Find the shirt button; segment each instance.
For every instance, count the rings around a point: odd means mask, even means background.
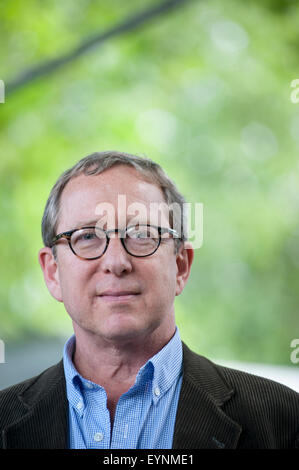
[[[86,388],[91,389],[95,388],[94,387],[92,383],[88,382],[85,383],[86,387]]]
[[[79,401],[76,406],[78,410],[82,410],[84,406],[83,402],[81,401]]]
[[[94,434],[94,440],[97,442],[99,442],[103,440],[104,436],[105,435],[101,432],[98,432]]]
[[[160,392],[161,394],[159,387],[155,387],[154,392],[154,393],[157,397],[160,396]]]

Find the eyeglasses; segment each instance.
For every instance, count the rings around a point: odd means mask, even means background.
[[[61,233],[53,238],[51,248],[61,239],[66,239],[72,252],[79,257],[88,260],[98,259],[105,253],[108,247],[110,239],[109,234],[114,233],[120,234],[121,242],[127,253],[135,257],[146,257],[155,253],[161,244],[162,235],[167,234],[177,238],[179,237],[178,232],[172,229],[149,225],[150,224],[137,224],[139,225],[130,226],[123,229],[114,229],[106,231],[98,227],[84,227]]]

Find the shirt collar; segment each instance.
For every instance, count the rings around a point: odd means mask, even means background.
[[[156,354],[148,360],[146,364],[141,367],[137,375],[135,383],[132,388],[138,388],[144,385],[151,378],[153,403],[157,403],[159,400],[167,391],[182,372],[182,344],[178,328],[176,328],[176,332],[169,342]],[[103,390],[103,388],[84,378],[79,374],[74,365],[72,359],[75,346],[75,335],[72,335],[65,344],[63,354],[63,363],[66,380],[67,396],[70,404],[82,413],[84,408],[84,394],[86,390],[91,389]]]
[[[65,344],[63,354],[63,362],[66,381],[67,398],[71,406],[72,406],[78,410],[78,412],[82,413],[84,407],[84,403],[83,396],[80,389],[81,379],[84,380],[77,371],[73,363],[72,358],[75,347],[75,335],[72,335],[69,339]]]
[[[168,390],[174,382],[178,378],[182,371],[182,345],[178,328],[176,328],[176,332],[169,342],[155,355],[148,361],[154,367],[154,371],[152,383],[152,394],[154,403],[156,403]]]

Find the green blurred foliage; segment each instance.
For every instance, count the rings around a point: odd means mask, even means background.
[[[299,196],[298,189],[299,105],[291,102],[291,80],[299,78],[298,37],[299,2],[251,2],[203,0],[191,2],[129,33],[113,39],[46,77],[35,81],[6,98],[5,104],[0,104],[1,195],[0,336],[5,341],[19,339],[34,334],[67,336],[71,331],[71,324],[63,307],[52,298],[45,287],[36,255],[41,246],[40,223],[46,200],[52,186],[61,172],[84,156],[95,151],[115,149],[148,156],[159,162],[176,182],[189,202],[204,202],[204,244],[196,253],[190,281],[182,295],[176,299],[177,322],[183,339],[195,350],[210,357],[290,364],[290,341],[299,335],[298,307],[299,303]],[[10,1],[2,0],[0,8],[1,37],[0,52],[1,62],[0,77],[7,83],[32,65],[65,53],[93,34],[107,29],[131,14],[152,5],[154,1],[45,0]]]

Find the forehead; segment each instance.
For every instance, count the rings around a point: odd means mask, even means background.
[[[133,168],[122,165],[117,165],[97,175],[79,175],[68,182],[61,195],[58,228],[58,232],[70,230],[77,227],[93,221],[97,221],[102,211],[106,208],[114,207],[114,214],[119,216],[119,212],[124,212],[127,220],[128,210],[133,214],[134,209],[148,212],[151,206],[160,204],[165,205],[165,199],[162,190],[154,183],[148,180],[136,170]]]

